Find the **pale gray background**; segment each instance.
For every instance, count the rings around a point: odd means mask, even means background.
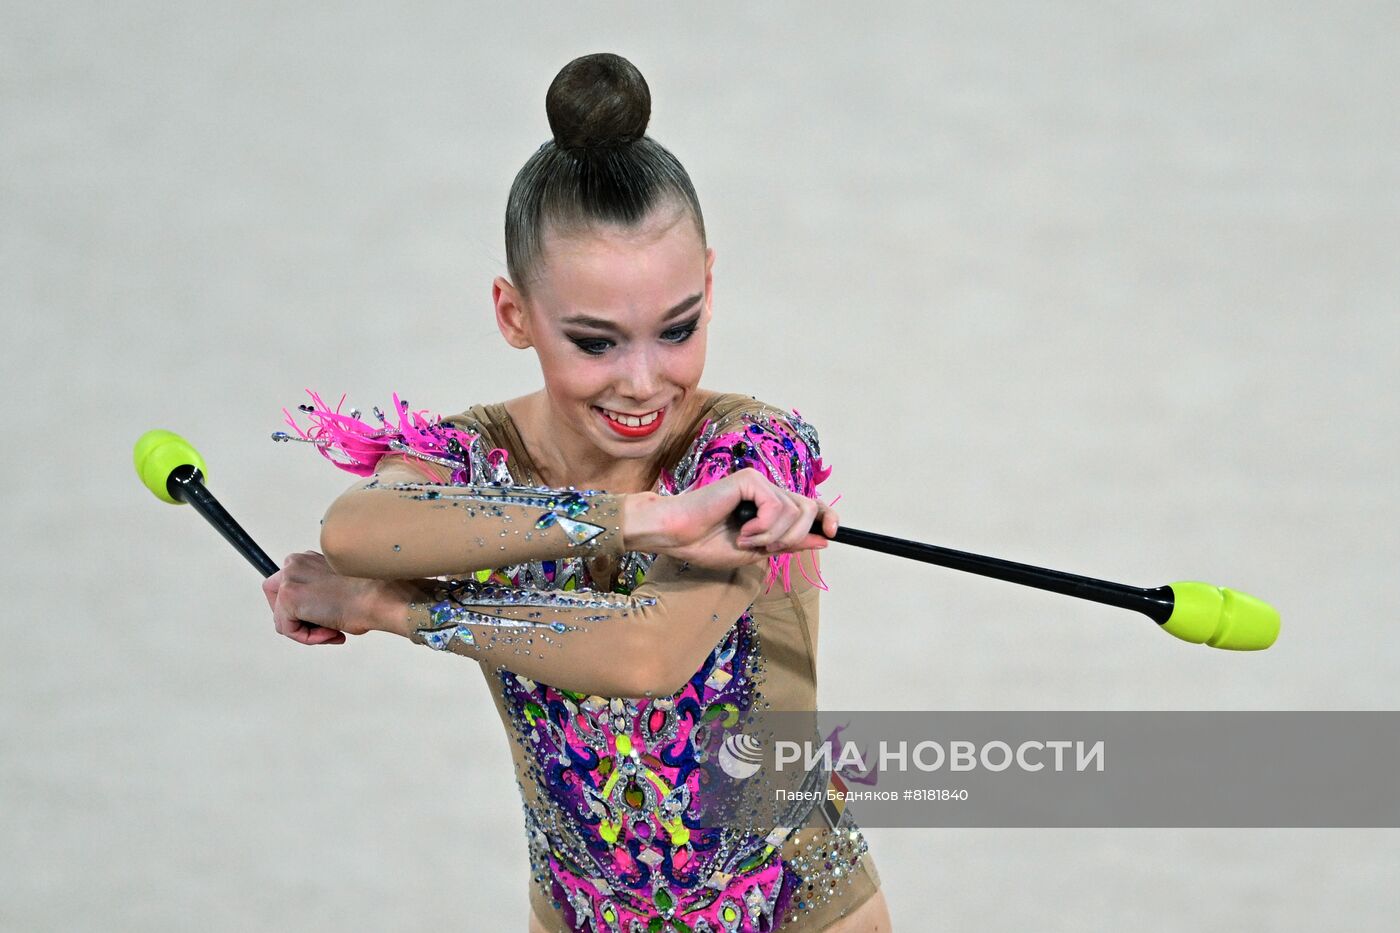
[[[311,650],[274,635],[255,574],[192,513],[157,504],[133,478],[130,445],[150,426],[184,432],[210,461],[211,488],[274,556],[314,545],[321,510],[352,478],[266,437],[308,386],[368,408],[397,389],[416,406],[446,413],[534,388],[533,358],[506,348],[490,321],[489,280],[502,269],[501,216],[510,178],[547,134],[542,94],[558,68],[578,53],[614,49],[644,70],[656,101],[651,131],[692,170],[718,257],[709,385],[799,408],[820,428],[846,523],[1144,585],[1201,577],[1271,599],[1286,617],[1281,643],[1262,655],[1233,655],[1180,644],[1125,613],[855,551],[830,551],[821,663],[823,703],[830,708],[1394,709],[1400,696],[1395,600],[1400,126],[1395,4],[843,4],[708,3],[665,14],[652,5],[403,3],[379,10],[314,4],[5,3],[0,40],[0,238],[10,481],[4,485],[6,612],[0,691],[0,926],[9,929],[524,929],[527,863],[507,748],[477,667],[382,635]],[[1378,929],[1397,914],[1397,834],[1378,831],[872,831],[898,930]]]

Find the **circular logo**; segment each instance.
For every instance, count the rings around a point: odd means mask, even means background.
[[[762,763],[762,744],[757,738],[744,734],[729,734],[723,741],[719,755],[719,763],[722,770],[731,777],[737,780],[743,780],[752,777],[759,769]]]

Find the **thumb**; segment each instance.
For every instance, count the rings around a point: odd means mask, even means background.
[[[282,583],[282,570],[275,573],[264,580],[261,588],[270,608],[275,610],[277,597]]]

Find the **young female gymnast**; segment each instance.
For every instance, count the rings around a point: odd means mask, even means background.
[[[641,73],[617,55],[590,55],[570,63],[556,76],[545,101],[554,136],[524,164],[509,193],[505,228],[508,273],[493,284],[497,324],[510,346],[536,350],[545,386],[532,394],[434,421],[400,403],[375,426],[316,402],[302,407],[314,425],[296,430],[342,467],[366,477],[332,503],[321,528],[322,551],[296,554],[264,586],[277,631],[304,644],[341,644],[347,635],[379,629],[480,661],[513,750],[532,865],[530,931],[888,931],[890,920],[865,840],[848,814],[815,809],[792,826],[761,825],[757,816],[714,827],[703,818],[714,781],[713,736],[759,710],[814,710],[819,586],[816,552],[837,526],[837,515],[817,500],[816,485],[826,478],[815,430],[798,416],[743,396],[700,388],[712,302],[713,251],[707,247],[701,211],[688,174],[672,154],[645,134],[651,98]],[[738,529],[730,518],[742,500],[756,504],[758,515]]]

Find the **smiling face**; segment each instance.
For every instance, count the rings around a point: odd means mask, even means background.
[[[665,204],[634,228],[598,227],[575,233],[547,231],[543,239],[544,259],[539,277],[529,285],[528,297],[500,278],[494,288],[498,323],[511,345],[536,349],[548,399],[548,441],[566,462],[647,459],[657,454],[676,431],[684,430],[697,401],[697,391],[705,360],[707,330],[711,309],[713,251],[705,248],[687,211]]]

